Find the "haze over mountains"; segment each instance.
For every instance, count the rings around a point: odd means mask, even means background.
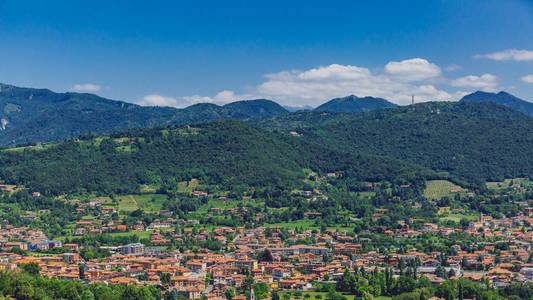
[[[0,145],[14,145],[31,142],[47,142],[67,139],[91,132],[98,134],[133,128],[186,124],[227,119],[246,120],[266,128],[279,129],[287,129],[313,125],[324,125],[354,118],[354,112],[366,112],[378,109],[396,107],[396,105],[384,99],[371,97],[360,98],[353,95],[328,101],[311,111],[303,112],[291,112],[274,101],[263,99],[238,101],[221,106],[207,103],[196,104],[182,109],[167,107],[146,107],[121,101],[114,101],[91,94],[79,93],[56,93],[46,89],[21,88],[0,83]],[[489,101],[504,105],[529,115],[533,115],[533,103],[522,100],[504,92],[496,93],[477,92],[464,97],[460,102],[474,102]]]

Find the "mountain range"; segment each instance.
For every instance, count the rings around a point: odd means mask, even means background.
[[[12,151],[18,148],[10,148],[0,151],[0,181],[20,184],[51,194],[85,191],[103,191],[107,193],[136,193],[142,184],[173,186],[172,182],[198,178],[203,182],[227,186],[238,184],[267,188],[271,186],[301,188],[303,170],[313,170],[319,174],[340,173],[345,186],[358,186],[363,182],[391,181],[396,183],[419,182],[429,179],[449,179],[464,186],[481,187],[485,181],[533,175],[533,138],[523,132],[533,132],[533,118],[510,106],[519,103],[518,110],[528,106],[518,100],[495,103],[513,97],[508,94],[474,93],[457,102],[428,102],[405,106],[397,106],[383,99],[351,96],[334,99],[313,110],[292,112],[267,99],[238,101],[221,106],[208,103],[196,104],[183,109],[164,107],[146,107],[87,94],[71,93],[55,93],[45,89],[30,89],[0,85],[0,117],[4,120],[0,140],[5,145],[31,141],[46,141],[67,140],[42,147],[28,148],[36,151]]]
[[[92,94],[80,93],[56,93],[46,89],[23,88],[0,83],[0,146],[10,146],[34,142],[47,142],[63,140],[91,132],[101,134],[136,128],[189,124],[208,121],[231,119],[248,121],[265,128],[276,129],[287,129],[330,124],[355,118],[354,113],[365,112],[385,108],[394,108],[396,105],[382,98],[350,96],[331,100],[312,110],[303,110],[292,112],[295,108],[285,108],[273,101],[264,99],[238,101],[221,106],[209,103],[196,104],[182,109],[167,107],[147,107],[121,101],[110,100]],[[464,97],[460,102],[493,102],[504,105],[529,115],[533,115],[533,104],[503,92],[497,94],[477,92]]]
[[[384,182],[420,184],[429,179],[448,179],[464,187],[483,188],[485,181],[500,181],[505,178],[528,177],[533,176],[533,136],[522,134],[533,131],[533,119],[522,113],[496,103],[484,102],[427,102],[413,105],[376,110],[356,114],[314,111],[283,114],[262,119],[257,125],[239,120],[223,120],[187,125],[132,129],[99,136],[89,135],[39,147],[9,148],[0,151],[0,182],[22,185],[47,194],[94,192],[109,194],[138,193],[141,185],[149,185],[167,189],[179,182],[196,178],[204,183],[230,188],[237,185],[243,185],[267,192],[272,189],[288,190],[307,188],[303,180],[309,169],[318,175],[339,174],[337,181],[351,190],[357,190],[366,182]],[[268,129],[287,128],[296,123],[302,125],[290,131]]]

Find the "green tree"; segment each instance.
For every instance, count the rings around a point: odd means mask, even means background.
[[[163,284],[169,285],[170,283],[171,274],[169,273],[162,273],[160,279]]]
[[[38,275],[41,269],[39,265],[40,264],[38,264],[34,262],[29,262],[31,263],[20,264],[19,267],[25,272],[31,275]]]
[[[268,285],[264,282],[260,282],[253,285],[253,289],[257,299],[261,299],[269,297],[268,296]]]
[[[248,275],[245,279],[243,283],[242,284],[241,288],[243,292],[245,292],[249,291],[252,287],[254,283],[254,279],[253,279],[252,275]]]
[[[364,293],[363,291],[362,300],[374,300],[374,296],[370,293],[365,291]]]
[[[230,287],[228,287],[224,292],[224,296],[225,294],[226,299],[230,300],[236,295],[235,290],[234,288]]]
[[[84,289],[82,293],[81,294],[81,299],[84,300],[95,300],[95,296],[94,295],[90,289]]]
[[[78,265],[79,278],[82,280],[86,279],[85,278],[85,265],[81,264]]]

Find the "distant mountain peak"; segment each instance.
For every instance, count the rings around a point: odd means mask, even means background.
[[[368,96],[364,97],[359,97],[353,94],[348,96],[340,98],[336,98],[329,101],[315,108],[316,111],[344,112],[362,112],[369,111],[377,109],[395,107],[396,105],[384,99],[380,98],[372,97]]]
[[[533,103],[519,98],[511,94],[504,91],[501,91],[497,93],[485,92],[481,91],[477,91],[463,97],[460,101],[463,102],[491,102],[503,105],[523,113],[530,116],[533,116]]]
[[[252,100],[242,100],[230,103],[223,106],[223,107],[232,109],[232,110],[242,114],[247,115],[251,117],[268,117],[287,113],[290,112],[277,103],[271,100],[265,99],[254,99]]]

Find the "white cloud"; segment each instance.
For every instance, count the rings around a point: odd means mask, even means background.
[[[494,75],[470,76],[459,78],[450,82],[441,77],[441,70],[439,66],[421,58],[415,58],[396,62],[389,62],[384,68],[374,72],[367,68],[358,66],[334,64],[312,68],[305,70],[283,70],[279,72],[264,75],[265,80],[256,86],[248,88],[245,95],[228,90],[224,90],[213,96],[194,95],[170,100],[166,97],[157,101],[145,101],[145,103],[176,103],[170,106],[181,107],[198,103],[210,103],[223,104],[244,99],[254,99],[261,98],[272,99],[283,105],[296,107],[308,105],[317,106],[332,98],[341,97],[353,94],[361,97],[368,96],[381,97],[397,104],[409,104],[411,100],[411,95],[415,95],[415,102],[434,101],[450,101],[457,100],[469,92],[453,88],[449,90],[443,90],[435,84],[446,84],[456,87],[474,88],[485,90],[492,90],[498,86],[497,79]]]
[[[427,60],[420,58],[415,58],[411,59],[405,60],[398,62],[391,61],[385,66],[385,70],[389,75],[396,76],[400,79],[408,81],[419,81],[437,77],[441,75],[441,69],[436,65],[427,61]]]
[[[533,74],[528,75],[524,76],[520,79],[524,82],[527,83],[532,83],[533,85]]]
[[[464,87],[480,89],[486,91],[495,91],[498,85],[497,77],[491,74],[486,73],[480,76],[470,75],[463,77],[458,78],[452,81],[450,85],[457,87]]]
[[[82,92],[96,92],[100,90],[101,88],[99,85],[88,83],[84,84],[75,84],[72,89],[75,91]]]
[[[286,105],[296,106],[305,104],[318,105],[332,98],[354,94],[358,96],[370,96],[381,97],[399,104],[409,104],[414,93],[416,102],[438,100],[442,101],[458,99],[456,95],[438,89],[432,84],[424,84],[418,85],[408,82],[425,78],[432,78],[440,74],[440,68],[422,59],[414,59],[388,65],[390,70],[386,72],[394,75],[384,74],[373,74],[369,69],[355,66],[330,65],[303,71],[282,71],[277,73],[264,75],[268,79],[257,87],[255,92],[263,97],[277,100]],[[421,74],[416,74],[417,69]],[[407,81],[405,77],[410,77]]]
[[[201,103],[212,103],[213,101],[214,100],[210,97],[206,96],[195,95],[191,95],[193,96],[186,96],[182,98],[190,105]]]
[[[182,106],[175,98],[164,96],[156,94],[151,94],[143,97],[142,100],[138,101],[137,100],[137,104],[144,106],[163,106],[174,107],[178,107]]]
[[[135,102],[139,105],[144,106],[162,106],[179,108],[183,108],[192,105],[200,103],[212,103],[220,105],[232,102],[243,99],[253,99],[259,97],[249,94],[237,95],[232,91],[227,90],[223,90],[215,95],[214,97],[195,95],[176,98],[162,95],[158,94],[150,94],[145,96],[141,99]]]
[[[325,67],[314,68],[304,72],[298,74],[298,79],[309,80],[339,79],[345,79],[352,80],[361,79],[370,75],[369,69],[348,65],[333,64]],[[285,76],[285,74],[282,75]]]
[[[463,68],[459,65],[455,64],[452,64],[448,66],[444,69],[448,72],[451,72],[460,70]]]
[[[212,97],[196,95],[182,98],[189,103],[209,102],[221,104],[243,99],[267,98],[277,101],[282,105],[295,106],[311,105],[316,106],[321,104],[330,99],[349,95],[381,97],[398,104],[407,104],[411,102],[411,95],[415,95],[415,102],[430,101],[443,101],[458,100],[465,92],[449,92],[439,89],[433,85],[432,81],[440,76],[441,72],[440,67],[421,58],[415,58],[398,62],[389,62],[385,68],[385,72],[375,74],[367,68],[358,66],[334,64],[312,68],[307,70],[287,70],[265,75],[266,81],[250,89],[249,93],[244,95],[229,91],[223,91]]]
[[[232,102],[238,100],[237,97],[233,91],[225,90],[220,92],[213,98],[213,102],[220,103],[227,103]]]
[[[527,50],[509,49],[503,51],[485,54],[480,54],[474,55],[474,58],[484,58],[499,61],[507,61],[511,60],[516,61],[533,61],[533,51]]]
[[[215,95],[214,97],[203,96],[197,95],[183,97],[183,99],[189,103],[189,104],[206,103],[211,103],[224,104],[239,100],[240,99],[244,99],[241,97],[246,97],[245,95],[241,96],[236,96],[234,92],[232,91],[227,90],[223,90]]]

